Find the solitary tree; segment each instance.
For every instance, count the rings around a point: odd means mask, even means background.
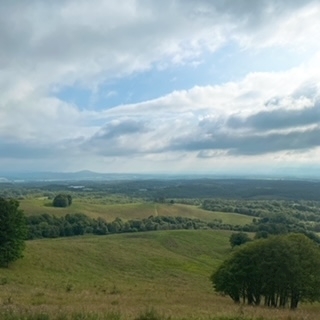
[[[72,199],[71,195],[62,194],[58,194],[58,195],[54,197],[53,202],[53,206],[56,207],[67,207],[71,205],[72,203]]]
[[[25,239],[27,234],[27,230],[25,218],[23,212],[19,208],[19,202],[11,199],[7,200],[3,198],[0,198],[0,267],[8,267],[9,263],[14,261],[22,257],[22,253],[25,247]]]
[[[266,306],[277,307],[283,307],[290,306],[290,308],[295,309],[300,301],[316,301],[320,300],[320,253],[319,248],[316,243],[301,234],[290,234],[285,236],[274,236],[270,238],[253,241],[235,251],[233,255],[223,263],[211,277],[212,282],[216,291],[230,296],[237,303],[241,302],[251,304],[258,305],[263,301]]]

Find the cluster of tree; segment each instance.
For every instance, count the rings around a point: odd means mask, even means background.
[[[244,232],[255,232],[255,238],[266,238],[271,235],[286,234],[292,232],[304,234],[314,241],[320,243],[320,238],[314,233],[306,228],[304,224],[295,223],[295,220],[289,216],[284,214],[280,214],[260,219],[254,219],[252,224],[242,226],[236,225],[224,224],[219,218],[209,222],[205,222],[198,219],[185,218],[181,217],[151,216],[149,218],[124,221],[118,217],[113,222],[108,222],[102,218],[93,219],[83,214],[78,213],[76,214],[68,214],[62,217],[47,214],[28,216],[27,221],[29,228],[29,239],[42,238],[50,238],[89,234],[103,235],[113,233],[150,231],[157,230],[190,229],[211,229],[230,230],[240,232],[233,240],[235,245],[242,244],[247,240]]]
[[[284,216],[288,221],[285,221],[286,225],[288,223],[297,227],[297,225],[310,231],[319,232],[320,230],[320,203],[315,201],[294,201],[274,200],[270,201],[264,200],[238,200],[208,199],[203,201],[202,205],[202,209],[219,212],[229,212],[247,215],[264,219],[268,219],[276,217],[282,220]],[[280,220],[279,223],[283,223]]]
[[[316,201],[309,201],[301,200],[297,201],[291,200],[251,200],[219,199],[207,199],[202,202],[202,208],[206,210],[224,212],[231,212],[253,216],[258,217],[262,217],[266,214],[271,213],[288,213],[299,220],[310,221],[320,221],[320,202]]]
[[[320,251],[317,244],[303,235],[299,234],[291,234],[284,236],[274,236],[267,239],[262,239],[250,242],[234,251],[232,256],[223,262],[221,266],[212,274],[211,280],[216,291],[229,296],[237,303],[241,302],[253,305],[259,305],[263,302],[265,306],[280,307],[288,307],[295,309],[300,301],[309,301],[311,302],[320,300]]]
[[[71,205],[72,203],[72,196],[69,194],[59,194],[55,196],[52,203],[54,207],[67,207]]]
[[[255,234],[255,238],[266,238],[271,235],[276,235],[292,233],[300,233],[305,235],[316,242],[320,244],[320,238],[311,230],[307,227],[309,226],[304,223],[299,221],[293,217],[288,214],[282,213],[278,213],[259,219],[253,219],[252,230]]]
[[[19,208],[19,202],[15,200],[9,199],[0,198],[0,267],[7,267],[9,263],[21,258],[25,245],[24,241],[27,235],[27,230],[26,221],[23,212]]]
[[[29,231],[28,239],[65,237],[70,236],[88,234],[104,235],[108,234],[130,232],[136,232],[160,230],[189,229],[230,229],[231,226],[222,224],[220,220],[216,220],[208,223],[201,220],[182,217],[152,216],[139,220],[139,219],[124,221],[120,218],[116,218],[113,222],[108,222],[102,218],[93,219],[83,214],[78,213],[76,214],[68,214],[62,217],[58,217],[54,215],[45,214],[39,215],[34,215],[27,217],[27,220]]]

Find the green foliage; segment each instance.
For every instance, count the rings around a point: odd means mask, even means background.
[[[137,232],[160,230],[191,229],[215,229],[239,231],[230,237],[230,244],[233,247],[244,243],[251,239],[242,231],[251,232],[256,232],[256,238],[265,238],[272,234],[285,234],[289,232],[303,233],[314,241],[320,243],[319,237],[311,231],[309,231],[297,224],[290,224],[290,219],[285,215],[278,214],[273,217],[260,219],[249,225],[242,226],[223,223],[221,219],[214,219],[208,222],[199,219],[177,216],[167,216],[159,215],[141,219],[132,219],[125,221],[118,217],[108,223],[102,216],[95,219],[81,213],[69,213],[64,216],[59,217],[50,214],[32,215],[27,218],[29,229],[29,234],[28,239],[65,237],[77,235],[91,234],[102,235],[118,233]]]
[[[249,225],[243,226],[242,231],[251,232],[255,232],[256,234],[255,239],[266,238],[270,235],[275,235],[293,233],[302,233],[314,241],[320,243],[320,239],[314,232],[320,231],[320,203],[315,201],[302,201],[266,200],[234,200],[208,199],[203,201],[202,208],[206,210],[217,212],[217,211],[232,212],[248,216],[253,216],[253,223]]]
[[[3,198],[0,198],[0,267],[6,267],[12,262],[22,257],[22,253],[25,247],[25,240],[27,231],[26,227],[26,223],[24,215],[22,211],[18,209],[19,205],[19,202],[11,199],[7,200]]]
[[[139,220],[139,219],[124,221],[120,218],[116,218],[113,222],[108,222],[102,218],[93,219],[83,214],[78,213],[74,214],[68,214],[63,217],[59,217],[47,214],[29,216],[27,219],[29,231],[28,239],[65,237],[78,235],[91,234],[102,235],[120,233],[140,232],[162,230],[193,229],[232,229],[232,226],[223,224],[219,221],[206,222],[199,219],[194,219],[183,217],[151,216],[147,218]]]
[[[251,241],[250,237],[246,233],[242,232],[237,232],[239,233],[232,233],[229,240],[230,244],[232,248],[236,246],[239,246],[246,243],[246,242]]]
[[[72,203],[72,196],[68,194],[58,194],[58,195],[54,197],[53,202],[53,206],[56,207],[67,207],[71,205]]]
[[[320,276],[319,272],[320,264],[320,252],[318,246],[312,241],[305,236],[300,234],[292,234],[285,236],[276,236],[266,239],[258,240],[248,244],[235,252],[230,258],[225,261],[211,277],[211,280],[216,291],[230,296],[238,304],[241,300],[250,304],[259,305],[263,297],[265,306],[280,307],[290,306],[290,308],[295,309],[300,301],[309,301],[311,302],[320,300]]]

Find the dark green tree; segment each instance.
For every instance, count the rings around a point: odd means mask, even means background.
[[[238,232],[236,233],[232,233],[229,239],[230,244],[232,248],[236,246],[239,246],[249,241],[251,241],[250,237],[246,233],[242,232]]]
[[[10,263],[22,257],[22,254],[25,247],[25,239],[27,235],[27,230],[26,221],[22,210],[19,210],[19,202],[11,199],[9,200],[0,197],[0,267],[8,267],[9,263]]]
[[[317,244],[302,234],[290,234],[288,235],[276,236],[251,242],[235,251],[232,256],[223,263],[211,277],[211,280],[216,291],[228,295],[237,303],[241,301],[244,303],[259,305],[264,299],[264,305],[272,307],[288,307],[295,309],[301,301],[309,301],[311,302],[320,300],[320,250]]]
[[[72,203],[72,199],[71,195],[59,194],[58,195],[54,197],[53,202],[53,206],[56,207],[67,207],[71,205]]]

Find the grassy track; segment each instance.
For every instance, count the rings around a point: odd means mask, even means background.
[[[149,202],[122,204],[103,204],[100,200],[90,201],[79,199],[74,199],[73,204],[67,208],[55,208],[51,206],[51,201],[43,198],[35,198],[20,201],[20,205],[27,215],[47,213],[61,216],[70,213],[83,213],[93,218],[104,217],[107,221],[111,221],[118,217],[125,219],[146,218],[152,215],[175,216],[180,216],[192,218],[197,218],[206,221],[211,221],[215,219],[221,219],[225,224],[244,225],[252,222],[252,217],[233,213],[213,212],[203,210],[198,207],[194,206],[179,204],[170,205],[168,204],[156,204]]]
[[[164,231],[114,235],[82,237],[28,241],[25,258],[15,263],[8,269],[0,269],[0,311],[4,308],[22,309],[26,308],[32,312],[47,312],[52,315],[62,311],[71,314],[76,312],[89,313],[95,312],[101,314],[105,312],[121,313],[123,319],[133,319],[144,310],[153,307],[161,314],[177,319],[211,319],[215,316],[242,314],[251,317],[263,316],[267,319],[291,320],[302,319],[316,320],[319,306],[306,306],[294,313],[287,311],[235,306],[229,299],[216,295],[211,288],[209,276],[221,261],[230,253],[228,240],[231,232],[221,231],[194,231],[181,230],[177,231]],[[92,319],[82,317],[78,319]]]

